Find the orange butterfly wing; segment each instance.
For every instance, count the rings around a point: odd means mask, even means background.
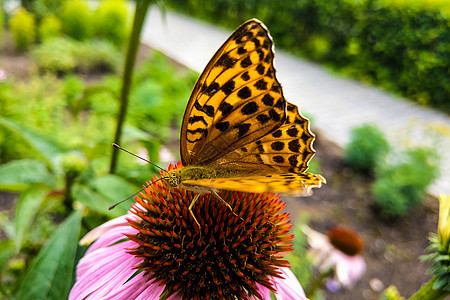
[[[196,84],[191,95],[183,120],[181,132],[181,159],[184,166],[191,165],[208,165],[218,160],[228,153],[273,131],[283,123],[286,117],[286,101],[283,96],[279,82],[275,79],[275,70],[273,64],[273,43],[265,26],[257,20],[250,20],[239,27],[220,48],[208,64]]]
[[[204,187],[208,190],[224,189],[253,192],[279,192],[296,195],[308,195],[312,187],[320,187],[326,180],[319,175],[304,172],[315,152],[312,145],[315,138],[309,127],[309,121],[299,113],[297,106],[286,101],[275,73],[273,42],[266,27],[258,20],[253,19],[242,24],[219,49],[208,64],[193,89],[183,120],[180,147],[183,166],[198,166],[198,172],[206,172],[202,174],[181,171],[181,182],[190,187]],[[227,171],[231,171],[232,176],[227,176]]]

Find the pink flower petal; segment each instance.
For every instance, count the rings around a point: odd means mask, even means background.
[[[148,281],[143,275],[143,271],[134,277],[130,280],[122,285],[120,287],[117,291],[109,295],[107,299],[113,300],[132,299],[158,299],[161,294],[164,290],[164,286],[160,286],[152,281],[154,280]]]
[[[115,227],[122,225],[128,225],[127,218],[132,218],[133,216],[132,214],[128,214],[116,218],[109,221],[92,230],[85,235],[80,241],[81,246],[82,245],[87,245],[91,243],[96,240],[106,232]]]
[[[336,263],[336,276],[339,281],[343,284],[343,286],[348,288],[353,286],[361,277],[364,273],[366,269],[366,265],[365,261],[362,256],[356,256],[350,257],[342,254],[340,259]]]
[[[81,259],[77,268],[77,280],[69,295],[69,299],[83,299],[88,296],[86,299],[96,299],[101,297],[96,296],[96,291],[100,289],[104,286],[111,288],[111,286],[118,288],[129,278],[134,274],[135,270],[133,267],[141,261],[134,256],[126,253],[127,249],[136,247],[136,242],[128,241],[105,248],[102,248],[92,252]]]
[[[278,300],[300,300],[307,299],[304,292],[302,287],[293,272],[288,268],[279,268],[282,274],[280,274],[284,277],[283,279],[277,278],[273,278],[277,291],[275,295]]]
[[[270,294],[270,290],[262,285],[256,283],[256,288],[257,286],[258,291],[264,299],[270,300],[271,298]],[[256,300],[255,296],[250,299]]]
[[[113,228],[106,232],[95,241],[87,251],[85,255],[86,255],[98,249],[105,248],[103,247],[108,247],[122,240],[127,239],[128,239],[126,235],[124,234],[133,234],[137,233],[137,230],[128,225],[124,225]]]

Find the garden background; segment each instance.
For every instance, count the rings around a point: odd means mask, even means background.
[[[54,269],[62,268],[61,262],[74,264],[84,249],[76,246],[80,236],[107,220],[126,212],[129,202],[109,211],[109,206],[135,193],[157,171],[152,167],[122,153],[115,170],[111,172],[111,154],[120,106],[123,68],[132,22],[133,6],[123,1],[73,1],[30,0],[20,2],[2,0],[0,44],[0,182],[0,238],[0,291],[3,297],[20,296],[38,273],[39,259],[59,255],[59,262],[54,262]],[[316,1],[269,1],[210,1],[206,6],[200,1],[168,1],[161,3],[163,7],[192,15],[232,29],[251,17],[258,17],[269,27],[277,48],[322,64],[329,72],[361,81],[449,115],[449,69],[450,64],[449,5],[444,1]],[[352,133],[348,143],[342,148],[324,137],[314,126],[314,115],[311,115],[313,132],[317,133],[316,155],[310,168],[326,177],[329,182],[310,198],[286,199],[293,223],[299,225],[307,222],[314,229],[324,232],[338,224],[358,230],[365,244],[364,256],[368,265],[367,272],[353,288],[332,293],[324,289],[315,296],[333,299],[377,299],[386,286],[394,283],[403,295],[409,296],[432,276],[424,274],[430,265],[419,260],[428,244],[428,233],[437,230],[437,200],[426,193],[428,187],[439,175],[439,151],[441,135],[448,136],[448,128],[444,127],[432,132],[430,147],[416,146],[402,147],[388,142],[383,133],[375,124],[359,126]],[[162,167],[179,159],[178,144],[181,119],[190,92],[198,75],[154,49],[140,45],[120,146],[145,156]],[[307,240],[298,229],[291,263],[303,286],[307,286],[315,272],[310,260],[305,258]],[[71,276],[53,279],[49,287],[61,286],[59,297],[68,293],[73,282]],[[70,234],[61,235],[57,230],[69,216],[68,222],[82,221],[80,233],[73,228]],[[56,241],[52,235],[64,240],[64,249],[57,250],[44,246]]]

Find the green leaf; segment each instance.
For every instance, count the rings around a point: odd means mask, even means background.
[[[108,210],[108,208],[118,202],[120,200],[113,200],[101,194],[89,187],[77,184],[73,186],[73,197],[75,201],[78,201],[88,208],[101,214],[106,215],[110,217],[117,217],[127,213],[127,208],[123,206],[118,206],[112,210]]]
[[[446,285],[449,284],[450,275],[446,275],[442,276],[438,276],[437,279],[434,284],[433,287],[434,290],[440,289]]]
[[[122,143],[126,143],[137,140],[147,140],[152,139],[152,136],[148,133],[134,126],[130,125],[125,125],[123,130],[123,139]]]
[[[0,166],[0,189],[15,192],[19,192],[24,190],[29,187],[30,184],[40,183],[44,183],[48,185],[53,185],[53,179],[51,175],[47,169],[44,163],[34,160],[29,160],[25,159],[10,162],[6,164]]]
[[[0,241],[0,270],[2,270],[4,265],[7,263],[10,258],[14,256],[15,252],[14,246],[14,242],[11,240],[2,240],[4,241]]]
[[[67,299],[72,283],[72,277],[74,269],[75,258],[80,230],[81,216],[79,212],[75,212],[58,228],[50,239],[48,243],[39,253],[21,282],[17,293],[13,299],[27,300],[28,299],[41,299],[52,300]]]
[[[45,136],[35,132],[32,130],[12,120],[0,117],[0,125],[14,133],[22,138],[44,158],[48,164],[54,166],[56,158],[66,150]]]
[[[15,219],[15,237],[14,239],[17,253],[21,248],[23,243],[26,239],[26,234],[37,213],[39,208],[45,197],[50,190],[48,187],[40,186],[34,186],[21,194],[19,199],[17,203]]]
[[[157,164],[159,159],[159,154],[161,146],[158,140],[154,139],[150,140],[148,139],[146,140],[141,140],[141,142],[144,146],[146,149],[148,153],[149,160],[155,164]]]
[[[138,191],[138,188],[121,177],[114,175],[109,174],[95,179],[91,182],[91,186],[100,194],[111,201],[112,205],[132,195]]]

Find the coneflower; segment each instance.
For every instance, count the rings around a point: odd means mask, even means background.
[[[334,279],[327,281],[327,286],[330,291],[337,291],[343,287],[350,288],[360,279],[365,272],[366,268],[366,263],[361,254],[363,250],[363,243],[358,233],[348,228],[341,226],[337,226],[328,231],[327,235],[318,232],[305,225],[301,229],[306,235],[311,248],[309,252],[313,259],[315,265],[317,265],[320,271],[325,274],[330,270],[334,271]]]
[[[159,299],[270,299],[270,291],[280,299],[306,299],[302,288],[289,268],[289,263],[282,258],[284,254],[292,250],[290,242],[294,236],[289,234],[290,224],[287,213],[281,212],[285,205],[278,196],[270,193],[259,194],[223,191],[219,195],[231,205],[232,211],[219,200],[210,194],[202,194],[192,209],[200,225],[199,227],[187,209],[196,194],[179,188],[171,188],[163,181],[157,181],[143,190],[128,214],[111,221],[91,231],[81,242],[87,242],[97,239],[77,266],[77,280],[68,299]],[[172,165],[169,170],[176,168]]]

